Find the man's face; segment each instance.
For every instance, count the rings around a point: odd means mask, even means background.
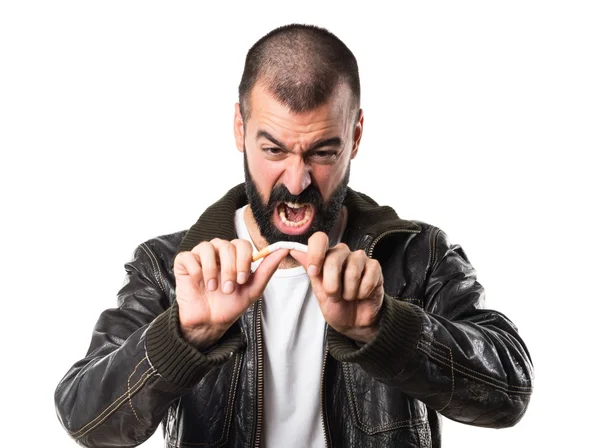
[[[236,108],[235,131],[237,148],[244,153],[246,188],[250,207],[261,234],[269,244],[278,241],[294,241],[306,244],[310,236],[317,231],[329,232],[339,215],[346,192],[349,177],[350,161],[356,154],[362,131],[362,111],[356,121],[354,111],[350,110],[351,98],[349,89],[342,85],[328,102],[312,111],[298,114],[290,112],[288,108],[280,103],[258,83],[252,90],[249,103],[250,113],[244,129],[238,106]]]

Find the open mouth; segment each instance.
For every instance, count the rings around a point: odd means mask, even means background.
[[[314,210],[312,204],[302,204],[290,202],[282,202],[275,208],[276,220],[276,225],[279,229],[281,231],[288,234],[301,234],[309,227],[312,222],[314,215]]]

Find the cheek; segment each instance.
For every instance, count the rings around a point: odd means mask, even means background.
[[[281,170],[271,164],[265,164],[264,161],[258,160],[253,160],[249,157],[248,161],[251,177],[258,188],[264,200],[268,200],[270,193],[275,186]]]
[[[326,202],[330,199],[331,195],[342,179],[345,172],[343,168],[336,166],[320,166],[313,168],[313,179],[322,196],[324,201]]]

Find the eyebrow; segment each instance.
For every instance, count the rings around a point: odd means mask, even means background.
[[[330,138],[322,139],[315,142],[310,146],[307,152],[312,152],[316,151],[321,148],[330,146],[337,147],[342,147],[342,141],[340,137],[332,137]],[[283,143],[279,141],[268,132],[264,130],[259,130],[256,135],[256,139],[264,138],[283,149],[290,152]]]

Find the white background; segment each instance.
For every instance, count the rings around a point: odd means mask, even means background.
[[[72,364],[85,355],[98,313],[113,306],[124,276],[123,266],[138,244],[154,236],[188,228],[206,207],[243,179],[242,156],[235,148],[232,132],[233,110],[246,51],[257,39],[276,26],[292,22],[311,23],[327,27],[345,41],[358,58],[362,82],[365,125],[361,149],[352,166],[350,186],[392,206],[403,218],[424,220],[438,226],[465,249],[487,291],[488,306],[506,313],[520,329],[536,365],[535,391],[527,414],[516,427],[502,430],[481,429],[445,421],[444,447],[585,446],[596,431],[598,394],[596,360],[598,352],[598,167],[600,108],[600,16],[595,2],[562,1],[446,2],[336,2],[174,2],[5,1],[0,8],[0,104],[2,283],[2,446],[75,446],[60,426],[54,412],[53,389]],[[160,430],[144,447],[162,447]]]

